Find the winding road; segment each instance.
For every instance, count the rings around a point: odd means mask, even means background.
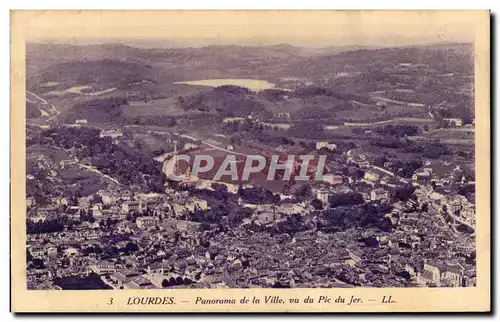
[[[42,110],[45,112],[49,114],[49,115],[52,114],[47,120],[48,121],[50,121],[58,116],[60,113],[55,107],[55,106],[51,104],[50,105],[48,101],[34,93],[30,91],[26,90],[26,93],[29,94],[40,101],[42,105],[47,105],[48,107],[48,111],[46,110]],[[27,101],[33,103],[35,102],[31,101],[27,98],[26,99]]]
[[[113,182],[119,185],[124,186],[124,185],[120,183],[120,182],[113,178],[108,175],[104,174],[100,171],[94,167],[79,163],[80,168],[84,169],[88,171],[96,173]]]

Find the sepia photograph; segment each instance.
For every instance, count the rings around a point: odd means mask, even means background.
[[[152,12],[13,12],[12,29],[19,25],[19,38],[14,32],[12,50],[16,50],[15,66],[17,114],[12,114],[17,147],[13,148],[13,194],[17,210],[11,228],[22,232],[13,241],[14,262],[20,273],[13,291],[38,297],[53,293],[60,297],[98,293],[103,298],[101,310],[129,308],[221,311],[268,310],[380,310],[403,301],[406,293],[445,292],[449,297],[480,293],[471,308],[489,310],[489,11],[439,12],[328,11]],[[412,304],[410,298],[403,309],[431,309],[432,303]],[[63,302],[53,303],[49,309],[60,310]],[[448,304],[461,311],[460,303]],[[364,296],[365,289],[378,292]],[[26,302],[23,308],[40,305]]]

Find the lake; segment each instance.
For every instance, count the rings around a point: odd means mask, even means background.
[[[197,80],[182,82],[176,82],[173,84],[179,84],[196,85],[201,86],[216,87],[226,85],[234,85],[247,88],[253,91],[259,91],[267,89],[275,88],[275,84],[268,82],[264,80],[246,79],[209,79],[205,80]]]

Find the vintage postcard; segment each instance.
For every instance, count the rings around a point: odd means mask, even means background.
[[[486,11],[12,11],[11,16],[11,226],[12,310],[16,312],[484,312],[490,310],[490,13]]]

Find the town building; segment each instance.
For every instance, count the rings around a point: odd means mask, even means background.
[[[370,196],[371,200],[374,201],[383,200],[387,200],[389,197],[389,192],[382,188],[376,188],[371,191]]]
[[[64,250],[64,254],[69,257],[74,257],[78,256],[79,252],[76,248],[72,247],[69,247]]]
[[[333,150],[337,149],[337,145],[332,143],[330,143],[326,141],[320,141],[316,142],[316,150],[320,150],[321,148],[325,148],[331,151],[335,151]]]
[[[123,136],[123,132],[119,130],[113,129],[105,129],[100,132],[100,136],[101,138],[108,137],[115,139]]]
[[[41,247],[37,246],[34,246],[30,248],[30,253],[33,258],[42,258],[45,254],[45,250]]]
[[[324,182],[329,184],[332,185],[338,185],[343,183],[344,181],[343,176],[339,175],[330,174],[326,174],[324,177]]]
[[[458,118],[444,118],[443,121],[445,121],[452,125],[456,127],[462,127],[463,123],[462,119]]]
[[[136,212],[138,213],[142,213],[142,207],[141,202],[137,201],[128,201],[122,204],[122,211],[129,214],[132,213]]]
[[[422,284],[426,285],[454,287],[461,287],[463,284],[463,268],[460,264],[428,262],[427,261],[424,263],[423,270],[417,275],[417,281]]]
[[[99,275],[111,274],[117,271],[114,263],[106,261],[99,261],[99,262],[95,264],[90,267],[92,271]]]
[[[422,171],[414,173],[412,177],[412,180],[417,183],[424,185],[428,183],[431,178],[431,172],[430,172],[426,170],[422,170]]]
[[[99,204],[94,204],[92,208],[92,215],[94,218],[95,219],[99,221],[103,219],[102,204],[98,203]]]
[[[49,206],[45,207],[39,207],[37,210],[37,214],[40,216],[51,217],[56,215],[59,209],[59,207],[57,206]]]
[[[115,272],[110,276],[110,280],[114,283],[116,284],[117,288],[119,288],[123,287],[126,283],[130,282],[133,278],[139,276],[139,272],[131,271],[126,269],[122,269]]]
[[[155,225],[158,221],[158,219],[154,217],[149,216],[145,216],[143,217],[137,217],[136,222],[136,224],[139,229],[143,229],[149,226],[151,226]]]
[[[374,172],[368,171],[366,171],[364,176],[364,180],[370,182],[376,182],[380,180],[380,175]]]
[[[60,167],[63,169],[75,166],[79,164],[79,162],[78,158],[74,158],[72,159],[61,160],[60,163]]]
[[[27,197],[26,200],[26,204],[27,208],[30,208],[36,205],[36,201],[34,197]]]
[[[316,193],[316,198],[322,202],[324,206],[328,205],[329,201],[329,191],[325,188],[321,187],[323,188],[319,188]]]

